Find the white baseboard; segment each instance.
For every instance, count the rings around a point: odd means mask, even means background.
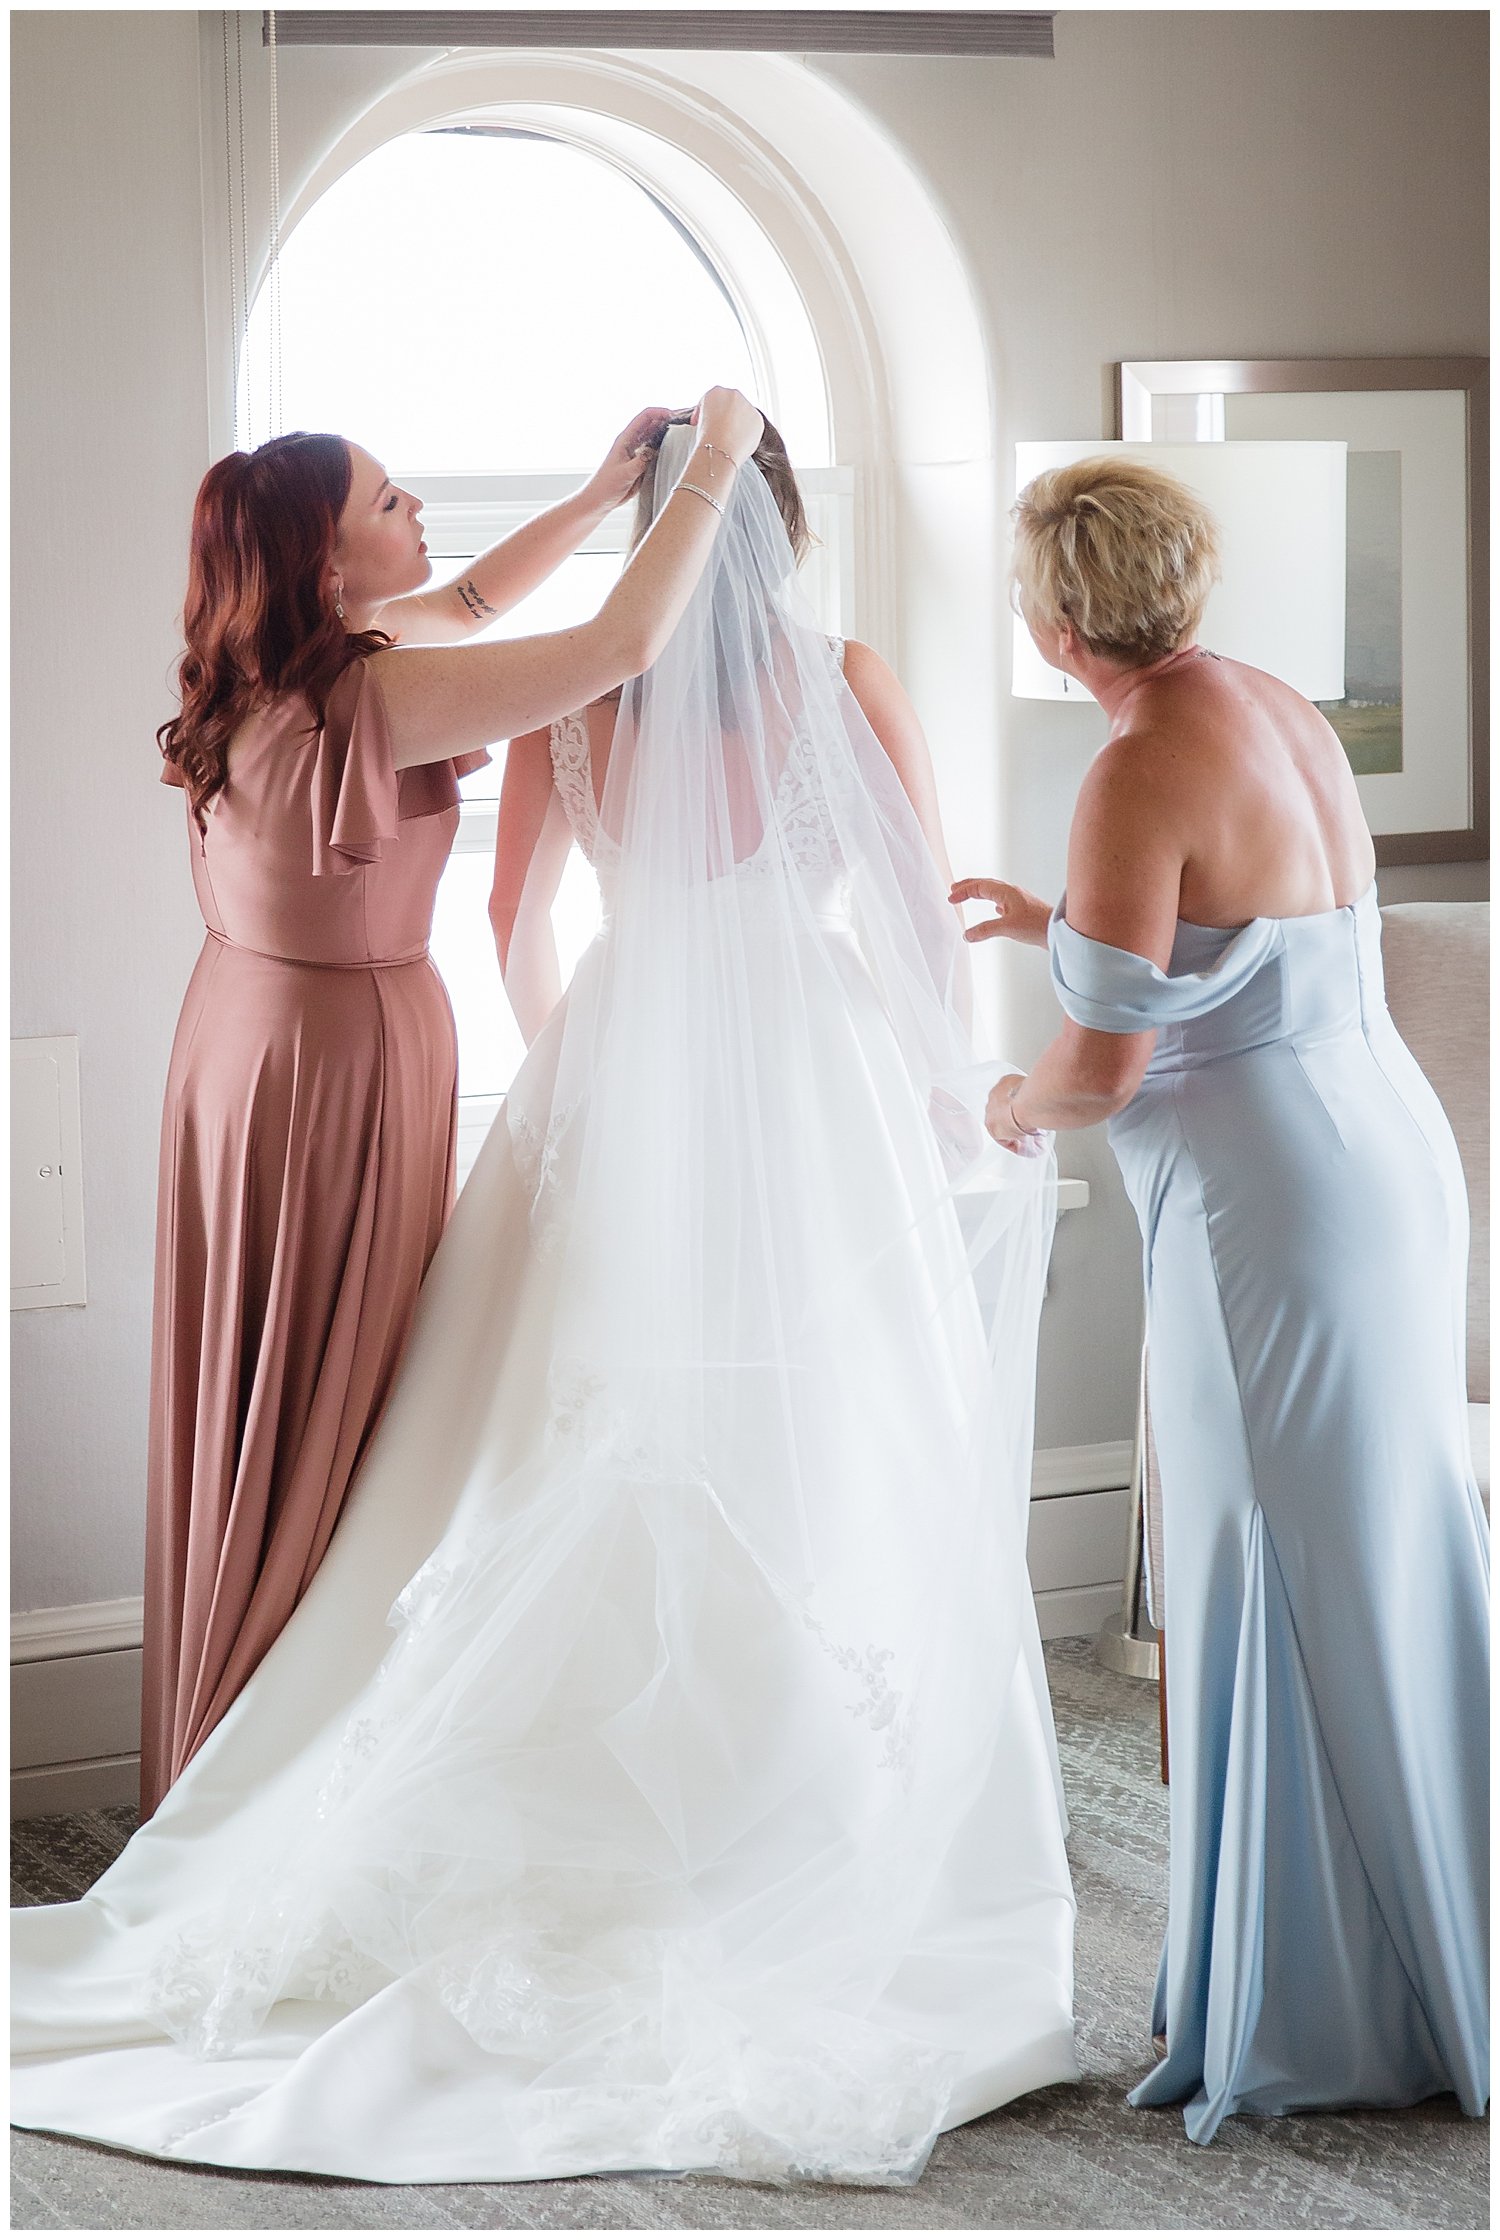
[[[37,1650],[37,1641],[87,1638],[90,1628],[82,1622],[27,1630],[25,1655],[11,1666],[12,1817],[86,1810],[133,1801],[138,1791],[142,1660],[139,1646],[103,1646],[88,1652],[47,1655]],[[117,1614],[101,1618],[97,1631],[112,1643],[124,1628]]]
[[[1034,1597],[1041,1637],[1044,1641],[1069,1636],[1095,1634],[1105,1619],[1119,1610],[1122,1604],[1122,1583],[1038,1591]]]
[[[1131,1480],[1134,1450],[1131,1441],[1122,1440],[1036,1450],[1033,1459],[1032,1500],[1127,1487]]]
[[[11,1781],[11,1816],[13,1823],[42,1815],[74,1814],[119,1805],[136,1805],[139,1796],[140,1764],[138,1752],[114,1757],[80,1760],[57,1766],[28,1768],[13,1773]]]
[[[11,1620],[11,1661],[13,1665],[104,1651],[139,1648],[142,1642],[143,1600],[138,1597],[13,1613]]]
[[[11,1619],[11,1664],[139,1647],[142,1640],[143,1604],[139,1596],[13,1613]],[[1133,1450],[1128,1440],[1038,1449],[1033,1460],[1032,1499],[1037,1500],[1120,1488],[1129,1485]]]
[[[1124,1488],[1060,1496],[1030,1504],[1027,1559],[1033,1589],[1038,1592],[1100,1586],[1119,1588],[1124,1577],[1130,1496]]]
[[[12,1816],[87,1810],[134,1800],[138,1782],[141,1601],[138,1597],[19,1613],[12,1617]],[[1043,1638],[1091,1632],[1120,1605],[1125,1515],[1131,1458],[1129,1441],[1040,1450],[1035,1457],[1028,1555]]]
[[[138,1750],[43,1765],[17,1766],[11,1777],[10,1805],[12,1824],[36,1817],[80,1813],[136,1803],[139,1794],[140,1762]],[[1122,1587],[1118,1583],[1036,1590],[1034,1598],[1042,1640],[1092,1634],[1120,1607]]]

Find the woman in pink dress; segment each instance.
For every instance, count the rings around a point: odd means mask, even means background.
[[[185,789],[193,876],[208,935],[186,995],[168,1075],[160,1170],[149,1463],[141,1807],[148,1815],[244,1686],[315,1575],[390,1388],[424,1272],[453,1202],[456,1057],[451,1008],[427,950],[436,887],[458,823],[458,777],[486,761],[489,742],[529,730],[639,673],[664,645],[710,551],[723,497],[760,434],[761,417],[736,391],[711,390],[698,409],[700,440],[684,487],[591,622],[547,636],[462,647],[454,643],[524,597],[639,480],[643,445],[667,414],[641,413],[582,492],[478,559],[463,582],[423,593],[429,570],[417,499],[391,485],[378,461],[337,436],[294,434],[222,460],[206,475],[195,506],[179,716],[163,727],[164,779]]]

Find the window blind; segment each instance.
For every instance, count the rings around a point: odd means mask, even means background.
[[[275,11],[277,46],[382,45],[418,48],[525,47],[766,51],[1053,58],[1053,13],[955,9],[821,9],[771,8],[416,10],[318,10],[298,7]],[[269,11],[263,11],[263,43],[269,40]]]

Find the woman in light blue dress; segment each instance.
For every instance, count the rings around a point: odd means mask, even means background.
[[[1395,1030],[1384,1002],[1373,848],[1341,744],[1317,711],[1283,684],[1192,642],[1217,565],[1215,525],[1196,499],[1156,470],[1099,458],[1037,479],[1017,506],[1020,607],[1041,652],[1095,693],[1113,727],[1080,792],[1065,894],[1055,909],[1001,882],[964,880],[953,894],[992,901],[996,916],[969,932],[1046,944],[1066,1025],[1029,1073],[996,1084],[988,1121],[1002,1142],[1105,1119],[1144,1238],[1152,1396],[1173,1614],[1167,1686],[1172,1751],[1170,1909],[1153,2025],[1162,2059],[1130,2096],[1138,2107],[1184,2103],[1188,2136],[1206,2144],[1229,2113],[1410,2104],[1450,2090],[1472,2116],[1487,2100],[1487,1529],[1469,1458],[1463,1363],[1468,1214],[1458,1151],[1438,1100]]]

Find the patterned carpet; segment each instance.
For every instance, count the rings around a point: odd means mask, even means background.
[[[1488,2127],[1463,2120],[1451,2098],[1402,2113],[1231,2120],[1209,2149],[1189,2147],[1175,2111],[1131,2111],[1122,2094],[1151,2062],[1146,2019],[1165,1907],[1166,1797],[1157,1780],[1155,1690],[1097,1668],[1085,1640],[1047,1646],[1073,1830],[1070,1847],[1079,1902],[1077,1998],[1083,2083],[1037,2093],[941,2139],[921,2183],[907,2192],[747,2187],[694,2179],[603,2178],[524,2186],[382,2187],[315,2178],[223,2175],[40,2135],[14,2134],[13,2227],[20,2230],[565,2230],[1082,2229],[1086,2230],[1487,2229]],[[16,1903],[48,1902],[80,1895],[111,1860],[130,1833],[132,1815],[118,1811],[18,1823],[13,1836]]]

